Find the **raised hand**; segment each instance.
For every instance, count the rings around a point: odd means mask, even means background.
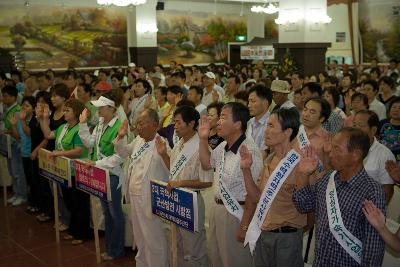
[[[385,168],[387,171],[389,175],[392,179],[397,181],[400,182],[400,166],[397,165],[395,161],[390,160],[385,162]]]
[[[38,119],[42,119],[43,118],[43,114],[44,110],[43,104],[37,104],[36,109],[35,107],[35,112],[36,116]]]
[[[156,136],[155,140],[155,144],[158,154],[161,156],[165,155],[167,152],[166,142],[163,140],[162,139],[160,136]]]
[[[19,118],[21,121],[25,121],[27,116],[27,112],[23,109],[21,109],[19,114]]]
[[[218,102],[219,98],[219,96],[218,92],[214,89],[213,88],[212,95],[213,102]]]
[[[299,163],[298,162],[297,170],[300,174],[307,175],[307,176],[311,174],[316,170],[318,163],[318,158],[316,154],[315,149],[311,146],[306,146],[302,152],[301,153],[301,159]]]
[[[207,116],[202,116],[199,121],[199,125],[198,130],[199,138],[202,139],[208,139],[211,127],[210,124],[209,120]]]
[[[122,139],[123,138],[124,138],[127,133],[129,125],[128,126],[128,121],[126,118],[123,123],[121,125],[118,132],[118,140]]]
[[[365,200],[364,203],[363,212],[369,223],[376,229],[381,229],[386,226],[385,225],[385,217],[381,210],[375,206],[373,202],[369,200]]]
[[[82,123],[82,124],[87,122],[88,116],[88,111],[86,107],[79,116],[79,122]]]
[[[251,153],[249,151],[245,145],[242,145],[239,150],[240,155],[241,159],[240,164],[241,169],[249,169],[251,166],[253,162]]]
[[[47,120],[48,119],[49,119],[51,112],[48,104],[44,104],[43,111],[43,119]]]
[[[10,118],[10,122],[12,126],[16,126],[16,125],[18,121],[17,115],[15,114]]]

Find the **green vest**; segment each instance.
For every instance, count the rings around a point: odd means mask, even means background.
[[[55,146],[56,150],[71,150],[75,148],[76,147],[81,147],[84,149],[82,154],[81,154],[79,158],[83,159],[88,157],[88,151],[87,149],[83,144],[79,136],[79,124],[77,124],[71,128],[68,129],[64,135],[64,136],[61,141],[62,148],[61,146],[60,148],[59,140],[61,133],[63,129],[66,124],[63,124],[56,129],[55,133],[56,139],[55,138],[56,144]],[[74,176],[75,172],[72,161],[71,163],[71,176]]]
[[[20,112],[21,108],[19,104],[16,101],[5,113],[4,120],[4,124],[6,129],[9,130],[12,128],[11,122],[11,118],[13,117],[16,112]]]
[[[115,152],[113,142],[116,137],[117,137],[119,129],[121,125],[121,123],[119,119],[117,119],[113,125],[114,126],[107,126],[106,130],[103,133],[100,139],[98,147],[97,146],[97,142],[94,147],[93,152],[90,158],[94,161],[98,160],[97,157],[97,149],[100,149],[100,153],[106,157],[113,155]],[[99,123],[94,130],[95,132],[98,131],[99,125]]]

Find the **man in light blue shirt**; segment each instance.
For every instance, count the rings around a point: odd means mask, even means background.
[[[264,140],[264,136],[265,130],[267,126],[267,120],[270,114],[268,111],[270,105],[272,101],[272,91],[268,88],[263,85],[259,84],[250,89],[249,93],[248,104],[250,115],[253,116],[248,122],[248,128],[247,126],[246,136],[253,139],[257,146],[261,150],[265,150]]]

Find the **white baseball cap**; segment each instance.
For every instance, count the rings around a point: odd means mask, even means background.
[[[100,97],[98,100],[91,101],[92,104],[96,107],[108,106],[115,107],[115,102],[105,97],[101,96]]]
[[[207,72],[206,71],[205,76],[211,79],[215,79],[216,78],[214,73],[212,72]]]

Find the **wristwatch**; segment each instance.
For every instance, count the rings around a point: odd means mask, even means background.
[[[240,229],[244,231],[247,231],[248,230],[248,226],[243,224],[240,224]]]

